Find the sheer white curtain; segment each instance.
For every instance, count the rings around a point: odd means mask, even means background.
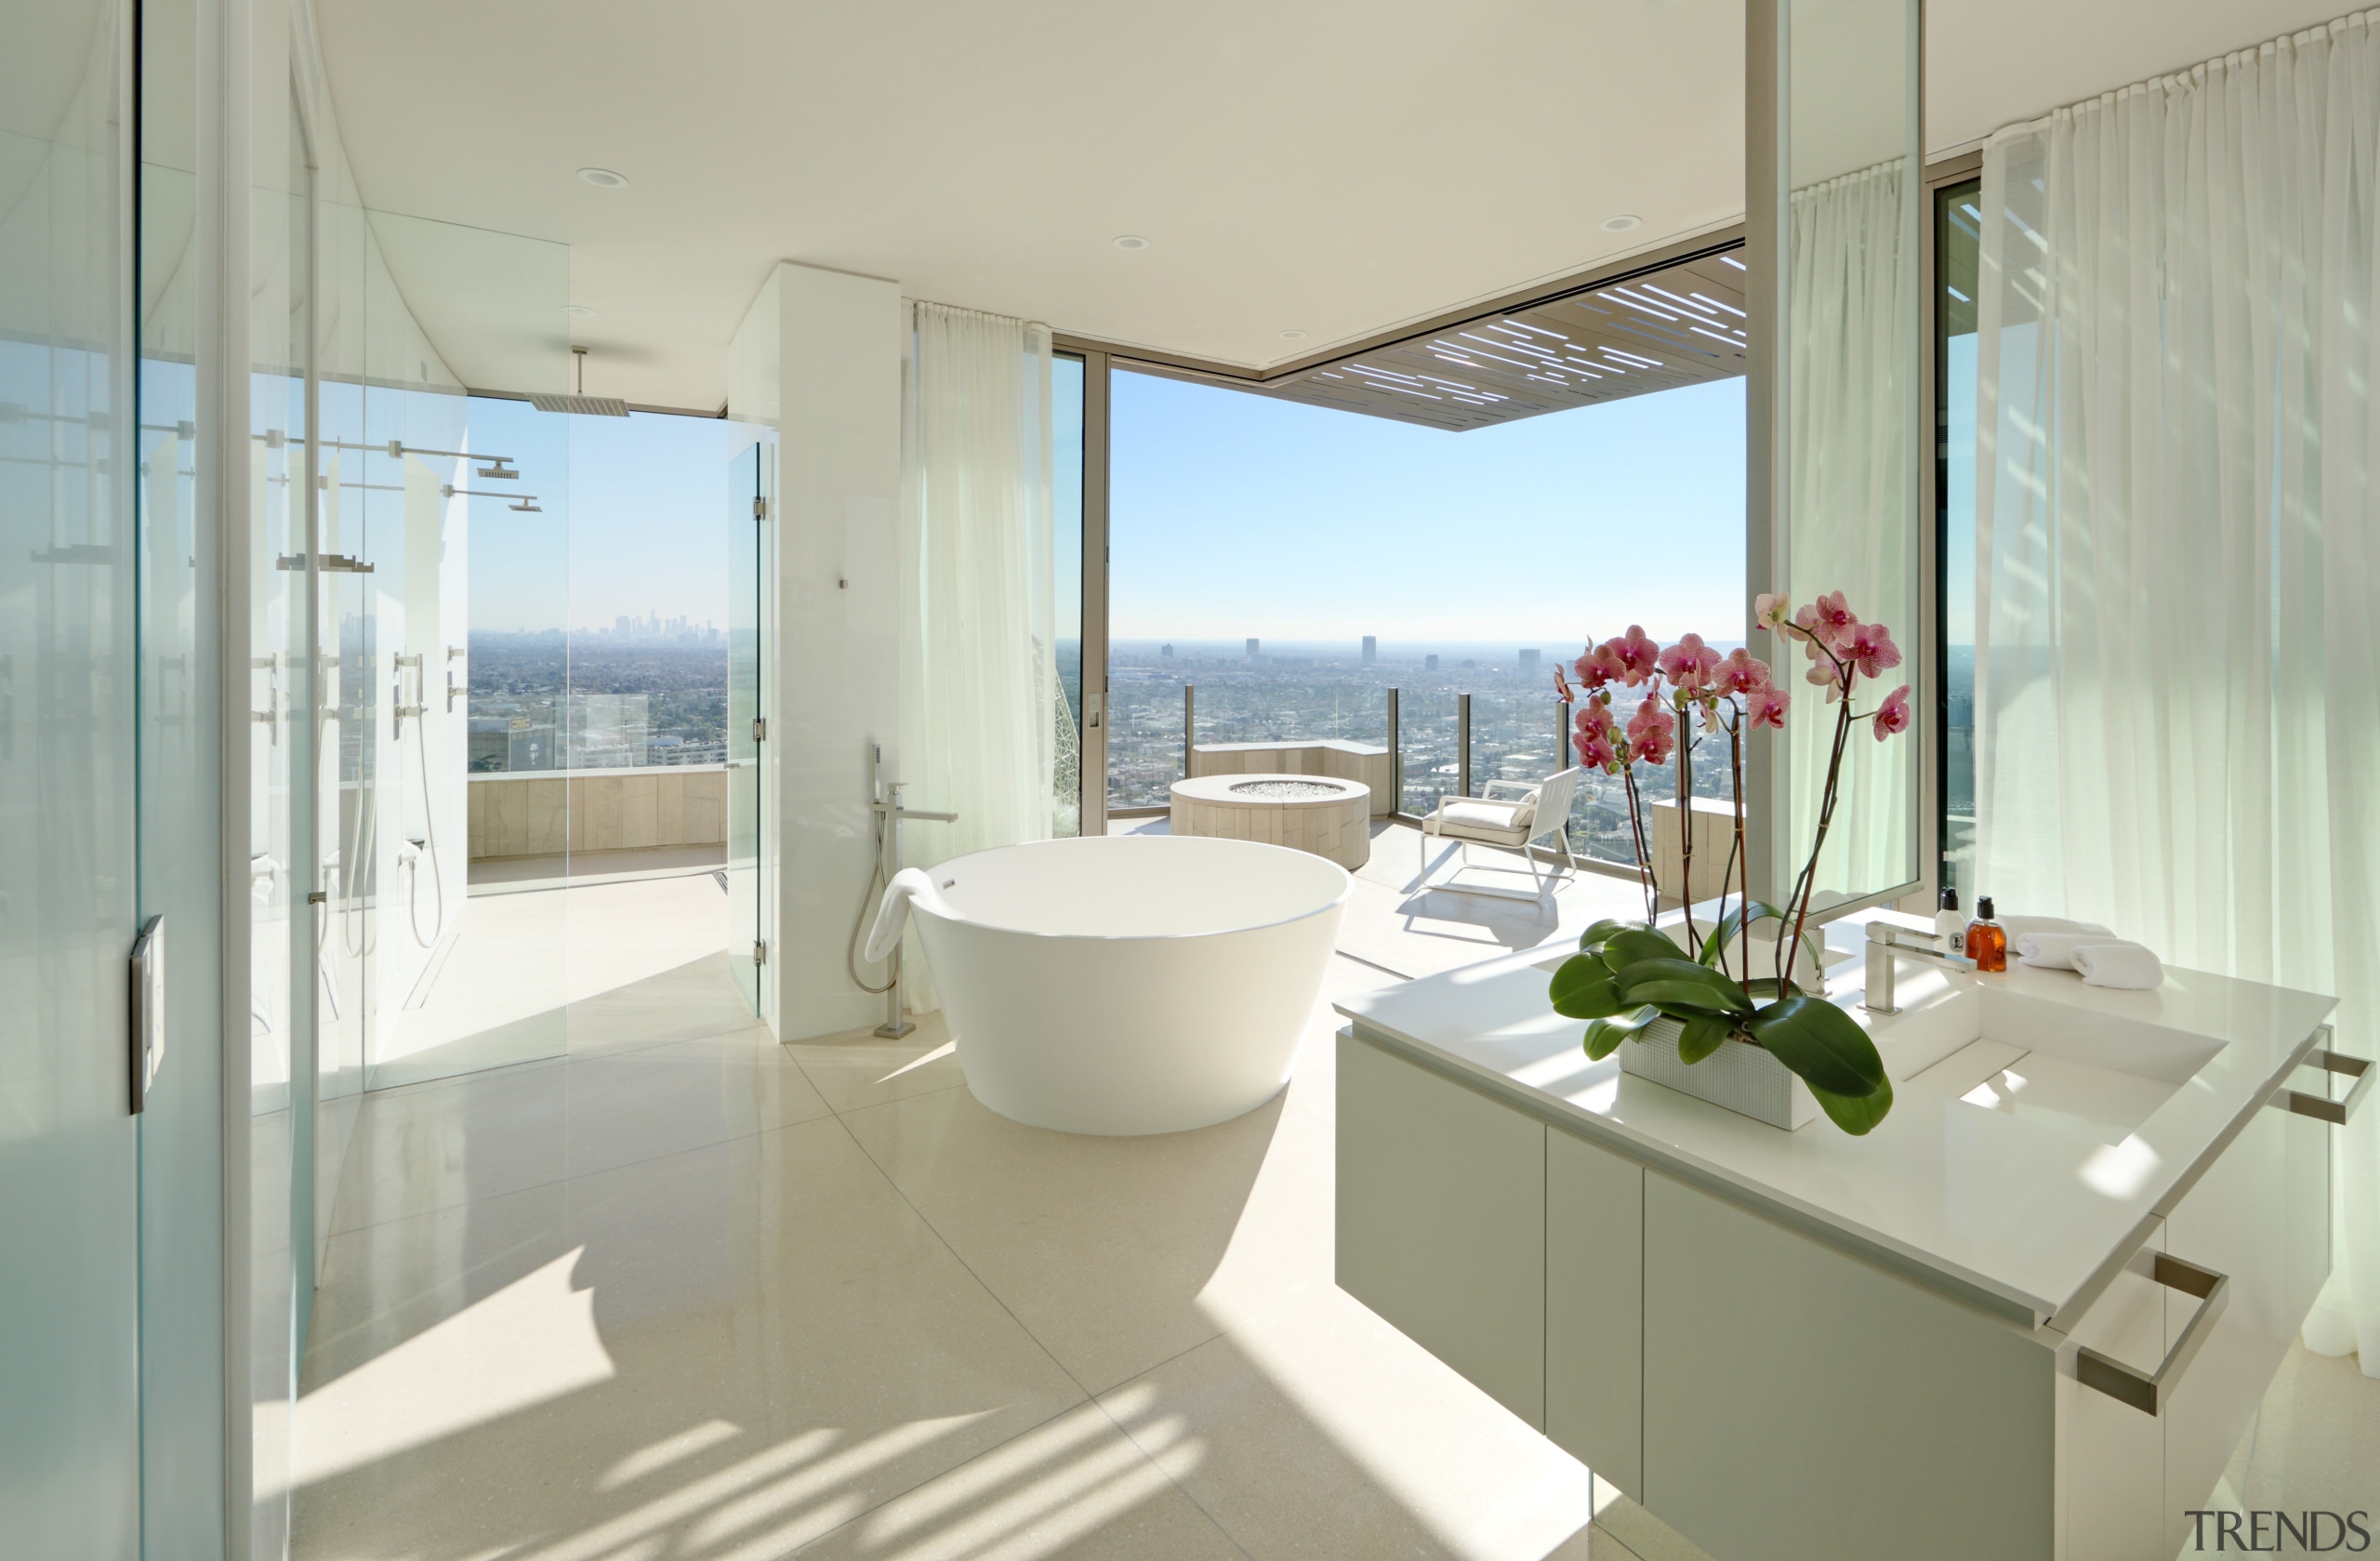
[[[1791,196],[1787,377],[1790,483],[1788,593],[1797,605],[1839,589],[1864,619],[1887,623],[1909,656],[1900,674],[1867,687],[1859,708],[1871,708],[1898,681],[1913,681],[1917,636],[1911,477],[1913,292],[1903,165],[1896,160],[1797,190]],[[1917,877],[1912,840],[1916,746],[1907,740],[1880,744],[1860,727],[1846,750],[1841,800],[1817,879],[1818,903],[1893,887]],[[1754,650],[1778,658],[1776,670],[1797,694],[1787,742],[1792,868],[1797,869],[1816,834],[1835,714],[1818,689],[1798,681],[1806,665],[1796,647],[1782,643]]]
[[[2375,195],[2380,195],[2380,58],[2371,12],[2001,131],[1985,150],[1978,348],[1977,761],[1979,884],[2005,908],[2100,919],[2181,965],[2338,993],[2340,1044],[2371,1054],[2380,999],[2380,503]],[[2364,1110],[2345,1136],[2335,1273],[2306,1338],[2325,1354],[2359,1347],[2366,1374],[2380,1375],[2380,1111]]]
[[[916,303],[905,432],[905,485],[901,554],[902,640],[901,768],[911,806],[959,814],[956,825],[918,824],[904,838],[910,863],[922,866],[973,850],[1050,838],[1052,827],[1056,721],[1051,339],[1046,325],[922,301]],[[913,937],[906,954],[917,1008],[935,1006],[921,950]]]

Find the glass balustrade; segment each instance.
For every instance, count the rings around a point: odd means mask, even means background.
[[[1445,796],[1481,796],[1491,780],[1532,784],[1577,762],[1567,740],[1573,708],[1537,689],[1474,687],[1424,675],[1422,687],[1341,679],[1288,680],[1126,666],[1116,672],[1108,780],[1110,811],[1164,809],[1185,764],[1184,721],[1194,721],[1198,745],[1335,739],[1384,747],[1394,740],[1399,761],[1399,811],[1408,818],[1428,816]],[[1625,786],[1619,776],[1594,773],[1581,776],[1567,827],[1571,851],[1581,859],[1631,867],[1636,859]],[[1725,803],[1732,797],[1729,751],[1724,733],[1712,733],[1696,745],[1691,760],[1695,797]],[[1678,786],[1674,762],[1635,772],[1640,803],[1648,807],[1673,802]],[[1635,708],[1629,694],[1616,693],[1614,717],[1624,725]]]

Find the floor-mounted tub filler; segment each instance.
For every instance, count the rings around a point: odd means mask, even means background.
[[[1027,1125],[1088,1134],[1131,1135],[1185,1131],[1229,1119],[1265,1103],[1286,1084],[1315,1007],[1353,880],[1342,867],[1311,853],[1223,838],[1090,837],[998,848],[899,873],[885,896],[866,950],[871,961],[890,951],[908,917],[915,916],[970,1089],[991,1110]]]

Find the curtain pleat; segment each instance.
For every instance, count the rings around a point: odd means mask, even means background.
[[[900,769],[911,808],[958,813],[956,824],[915,823],[903,837],[906,865],[928,866],[968,852],[1050,838],[1052,831],[1058,681],[1055,661],[1051,339],[1046,326],[920,300],[914,307],[914,341],[907,390],[901,566],[902,630]],[[938,1006],[921,945],[912,935],[905,958],[913,1005],[920,1012]]]
[[[1797,605],[1839,589],[1863,619],[1886,623],[1911,656],[1899,674],[1862,689],[1861,708],[1872,708],[1897,681],[1913,681],[1917,630],[1910,523],[1910,282],[1904,166],[1896,161],[1797,190],[1791,198],[1790,289],[1791,351],[1786,354],[1791,529],[1786,590]],[[1911,853],[1916,744],[1877,742],[1860,726],[1847,747],[1839,804],[1815,882],[1816,900],[1853,897],[1911,880],[1919,871]],[[1796,868],[1815,839],[1835,718],[1821,691],[1798,681],[1807,663],[1792,646],[1779,644],[1778,671],[1797,695],[1786,738],[1791,856]]]
[[[2085,102],[1995,135],[1984,152],[1978,312],[1977,781],[1978,885],[2006,909],[2102,919],[2183,966],[2339,994],[2341,1044],[2373,1052],[2380,943],[2380,638],[2374,635],[2375,448],[2375,158],[2380,155],[2380,58],[2369,12]],[[2380,1112],[2364,1111],[2345,1137],[2334,1282],[2307,1329],[2308,1345],[2335,1355],[2360,1344],[2366,1374],[2380,1375]]]

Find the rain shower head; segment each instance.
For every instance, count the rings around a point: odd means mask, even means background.
[[[627,417],[629,414],[624,400],[618,398],[588,396],[583,392],[587,349],[573,346],[577,393],[563,395],[534,393],[529,398],[534,407],[540,412]]]
[[[628,404],[620,398],[538,393],[533,393],[529,399],[536,409],[542,412],[625,417],[628,416]]]
[[[517,470],[508,469],[504,458],[498,456],[494,464],[477,467],[476,474],[479,478],[496,480],[517,480],[521,475]]]

